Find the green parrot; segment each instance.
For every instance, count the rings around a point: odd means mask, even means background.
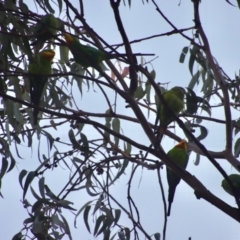
[[[177,115],[183,110],[184,106],[184,96],[186,92],[183,87],[174,87],[168,91],[162,94],[164,99],[167,103],[169,108]],[[157,137],[158,141],[156,142],[160,143],[167,127],[170,123],[174,121],[174,118],[171,113],[168,109],[167,107],[160,103],[158,109],[158,115],[156,119],[156,125],[155,123],[156,126],[159,118],[160,122],[160,125],[157,132],[158,132],[159,136]]]
[[[115,58],[123,57],[124,55],[126,58],[126,54],[112,54],[90,46],[82,45],[78,39],[72,35],[68,33],[64,32],[63,34],[67,44],[69,48],[73,55],[75,62],[86,68],[91,67],[96,68],[94,69],[99,69],[100,65],[103,61]],[[152,55],[150,54],[134,54],[135,56],[140,55],[142,56],[147,55]]]
[[[232,174],[228,176],[232,183],[236,191],[236,194],[237,192],[240,197],[240,175],[238,174]],[[232,190],[229,184],[226,180],[227,179],[223,179],[222,182],[222,186],[225,191],[229,194],[233,196],[234,196],[234,193],[233,195]]]
[[[45,86],[48,80],[48,76],[47,75],[51,74],[51,64],[53,59],[56,53],[52,50],[46,50],[39,52],[35,57],[35,58],[30,61],[29,66],[28,72],[33,75],[29,76],[30,89],[31,103],[35,105],[36,106],[40,106],[40,102],[42,97]],[[34,108],[33,113],[34,125],[37,125],[37,118],[39,111],[38,109]]]
[[[188,161],[187,144],[188,143],[184,140],[183,140],[180,142],[170,150],[167,154],[171,160],[172,160],[181,167],[185,169],[186,169]],[[167,173],[167,179],[169,187],[168,203],[169,203],[168,207],[168,211],[167,215],[170,216],[171,206],[171,205],[173,201],[176,188],[180,181],[181,180],[171,169],[167,168],[166,167]]]
[[[51,39],[58,33],[56,32],[60,30],[63,31],[64,29],[64,25],[60,19],[59,18],[55,18],[53,14],[47,14],[43,16],[42,16],[39,22],[36,24],[34,32],[34,36],[35,34],[37,39],[36,41],[32,43],[32,45],[36,45],[37,52],[41,49],[46,41],[47,40]]]

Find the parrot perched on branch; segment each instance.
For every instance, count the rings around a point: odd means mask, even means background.
[[[46,15],[41,17],[41,18],[35,27],[34,34],[37,40],[36,41],[32,43],[32,45],[36,45],[37,52],[41,49],[46,41],[47,40],[54,38],[54,36],[58,33],[56,32],[60,30],[62,31],[64,30],[64,26],[62,22],[59,18],[55,18],[54,15],[50,14],[48,14]]]
[[[167,107],[162,103],[160,101],[157,113],[156,124],[155,124],[156,126],[159,119],[160,121],[160,125],[157,132],[159,135],[157,138],[157,142],[160,143],[167,127],[169,124],[175,120],[173,114],[168,110],[171,109],[171,111],[177,115],[183,110],[184,106],[184,96],[186,92],[183,87],[173,87],[173,88],[163,94],[164,99],[168,105],[168,107]]]
[[[239,194],[240,197],[240,175],[238,174],[232,174],[228,176],[231,181],[233,185],[235,190],[236,190],[235,192]],[[229,194],[233,196],[234,196],[234,195],[230,186],[226,179],[223,179],[222,182],[222,186],[225,191]]]
[[[170,150],[167,154],[169,158],[181,167],[185,169],[186,169],[188,161],[188,156],[189,158],[187,151],[187,142],[184,140],[183,140],[180,142]],[[166,169],[167,171],[167,179],[169,187],[168,203],[169,203],[168,207],[168,211],[167,215],[170,216],[171,206],[171,205],[173,201],[176,188],[179,183],[181,179],[181,178],[176,175],[172,170],[167,167]]]
[[[91,67],[96,68],[94,69],[99,69],[101,62],[107,60],[120,57],[127,56],[126,54],[112,54],[99,49],[93,48],[95,47],[88,46],[81,44],[79,40],[74,36],[68,33],[64,32],[63,34],[67,44],[69,48],[73,55],[75,62],[86,68]],[[152,54],[134,54],[135,56],[140,55],[140,56],[149,55],[154,55]]]
[[[31,103],[35,105],[36,106],[40,106],[40,102],[42,97],[45,86],[48,80],[48,75],[52,74],[51,73],[51,64],[53,59],[56,53],[52,50],[46,50],[39,52],[35,57],[35,58],[30,61],[28,70],[29,74],[31,74],[29,77],[30,89]],[[37,118],[39,111],[37,108],[34,108],[33,113],[34,125],[37,125]]]

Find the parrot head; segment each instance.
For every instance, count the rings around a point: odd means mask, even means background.
[[[53,50],[49,49],[48,50],[44,50],[39,53],[39,54],[41,57],[42,58],[43,58],[49,61],[49,62],[53,62],[52,61],[55,55],[55,52]]]
[[[56,18],[58,27],[59,32],[60,31],[64,31],[64,25],[63,21],[59,18]]]
[[[183,98],[186,93],[185,89],[181,87],[174,87],[170,90],[173,91],[179,98]]]
[[[238,174],[232,174],[228,176],[229,180],[233,183],[232,184],[235,189],[236,193],[238,193],[239,196],[240,194],[240,175]],[[227,180],[225,179],[223,179],[222,182],[222,186],[225,191],[231,195],[234,196],[234,195],[230,186]]]
[[[221,186],[225,189],[228,185],[227,181],[224,179],[223,178]]]
[[[63,34],[66,41],[68,45],[72,45],[74,41],[75,40],[73,36],[65,32]]]
[[[185,140],[183,140],[179,142],[175,147],[180,148],[182,148],[186,150],[187,152],[187,141]]]

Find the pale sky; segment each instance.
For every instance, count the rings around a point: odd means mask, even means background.
[[[234,220],[204,200],[197,200],[192,189],[182,180],[176,191],[170,218],[168,219],[167,240],[186,240],[190,237],[194,240],[217,240],[222,239],[235,240],[240,238],[239,224]],[[239,72],[240,38],[240,10],[236,7],[232,7],[224,1],[215,0],[209,1],[203,0],[200,6],[200,14],[203,26],[209,41],[212,53],[220,65],[230,77],[234,77]],[[158,58],[152,62],[153,68],[156,70],[156,82],[170,82],[169,87],[178,86],[187,87],[191,77],[188,67],[188,56],[183,64],[179,64],[179,58],[182,48],[190,45],[188,41],[177,35],[157,38],[132,45],[133,52],[154,53]],[[0,208],[1,216],[0,221],[1,229],[6,229],[0,232],[0,239],[9,239],[23,227],[22,222],[27,216],[26,210],[21,206],[22,191],[18,181],[18,176],[22,168],[31,171],[36,169],[39,163],[37,159],[37,141],[34,141],[33,150],[25,147],[20,148],[20,154],[25,159],[17,159],[17,167],[4,177],[2,184],[2,193],[4,197],[1,201]],[[140,211],[142,227],[151,235],[159,231],[162,235],[163,221],[163,206],[156,172],[139,167],[132,185],[132,196]],[[173,30],[161,17],[156,11],[152,3],[144,4],[140,1],[132,0],[132,8],[121,6],[121,14],[129,39],[133,40]],[[109,1],[99,1],[89,0],[84,2],[85,6],[85,18],[88,24],[106,41],[110,44],[121,43],[121,38],[114,20]],[[232,206],[236,207],[235,200],[222,189],[221,182],[223,178],[206,158],[202,157],[199,166],[194,166],[195,154],[191,154],[187,169],[191,174],[195,176],[215,195]],[[182,0],[179,7],[179,1],[157,1],[162,11],[177,27],[182,28],[193,26],[193,9],[191,1]],[[106,104],[97,88],[97,92],[89,91],[85,88],[82,98],[76,89],[76,97],[79,102],[79,109],[98,113],[107,110]],[[221,151],[225,145],[224,127],[206,121],[202,123],[209,129],[209,136],[202,142],[208,150]],[[48,171],[44,175],[49,186],[57,195],[69,178],[69,170],[63,165],[52,172]],[[125,207],[127,202],[127,186],[132,166],[130,163],[125,175],[111,188],[111,192]],[[94,239],[87,231],[83,222],[82,214],[78,219],[77,228],[73,228],[73,215],[63,210],[71,228],[73,239]],[[142,144],[150,145],[139,125],[120,122],[125,135],[131,137]],[[75,192],[66,199],[74,202],[73,208],[80,209],[84,203],[93,199],[83,191]],[[52,135],[67,141],[69,129],[67,125],[65,129],[51,130]],[[118,101],[117,112],[133,116],[132,111],[125,108],[125,102]],[[236,172],[226,160],[217,160],[229,175]],[[174,146],[175,142],[166,136],[163,140],[163,146],[166,152]],[[46,141],[43,136],[41,144],[41,154],[48,154]],[[161,172],[164,185],[166,198],[168,190],[164,168]],[[211,117],[224,119],[221,110],[214,110]],[[127,215],[122,215],[119,223],[123,225],[130,224]],[[84,127],[84,132],[91,139],[95,133],[87,130],[91,128]],[[154,123],[156,115],[150,115],[149,122]],[[115,95],[109,91],[109,97],[113,102]],[[29,190],[27,199],[34,202]],[[200,95],[200,86],[193,89]],[[77,7],[79,1],[72,0],[73,5]],[[182,131],[178,129],[177,133],[184,138]],[[32,186],[38,190],[37,180]],[[233,111],[233,117],[237,118],[239,114]],[[101,123],[104,119],[95,119]],[[195,64],[194,71],[199,68]],[[14,152],[14,145],[11,146]],[[94,100],[94,104],[89,104]]]

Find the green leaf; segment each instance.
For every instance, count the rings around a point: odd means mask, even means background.
[[[184,63],[185,58],[188,52],[188,47],[184,47],[182,50],[181,54],[180,55],[179,61],[180,63]]]
[[[208,134],[208,132],[207,128],[204,127],[204,126],[197,124],[192,124],[192,127],[199,127],[200,129],[200,135],[196,138],[200,141],[202,140],[205,139]]]
[[[59,214],[61,217],[64,223],[64,228],[66,235],[67,233],[70,239],[71,240],[72,240],[70,229],[68,223],[65,218],[62,214]]]
[[[0,178],[1,180],[3,176],[4,176],[7,171],[8,166],[8,162],[6,158],[4,157],[2,157],[2,162],[0,174]]]
[[[91,206],[86,206],[85,210],[84,211],[83,216],[86,227],[89,232],[90,233],[91,233],[88,221],[88,215],[91,208]]]
[[[114,131],[118,133],[120,133],[120,120],[118,118],[114,118],[112,122],[112,126]],[[115,143],[118,147],[119,142],[119,138],[115,136],[114,137]]]
[[[74,220],[74,227],[76,227],[76,220],[77,218],[80,214],[86,207],[86,206],[90,205],[93,201],[87,201],[89,202],[85,203],[77,213]]]
[[[45,186],[45,178],[44,177],[40,178],[38,185],[39,183],[39,190],[42,197],[43,198],[45,198],[45,190],[44,192]]]
[[[111,233],[109,229],[105,230],[103,234],[104,234],[104,236],[103,240],[109,240],[110,234]]]
[[[156,78],[156,71],[153,69],[150,73],[150,74],[154,81]]]
[[[240,130],[240,117],[239,119],[232,122],[236,124],[234,125],[237,125],[237,127],[235,127],[234,134],[237,135]]]
[[[96,203],[92,214],[94,215],[98,209],[99,210],[101,207],[103,203],[104,205],[103,200],[104,198],[102,193],[99,197],[99,198]]]
[[[226,2],[233,6],[235,6],[228,0],[226,0]],[[236,0],[238,1],[240,0]]]
[[[198,80],[201,74],[201,71],[197,71],[193,76],[191,80],[190,81],[189,86],[188,84],[188,88],[193,89],[194,87],[198,82]]]
[[[94,230],[94,236],[96,236],[98,230],[102,222],[102,225],[105,219],[105,217],[106,216],[102,215],[97,218]]]
[[[160,233],[155,233],[154,236],[155,240],[161,240],[161,236]]]
[[[44,188],[46,192],[47,197],[48,196],[53,200],[58,201],[59,199],[50,189],[46,184],[44,187]]]
[[[7,99],[5,102],[5,106],[6,104],[5,109],[7,117],[8,115],[8,120],[10,123],[14,123],[14,120],[13,115],[14,117],[13,108],[13,103],[12,101]]]
[[[198,166],[200,162],[200,154],[197,153],[196,156],[196,158],[194,162],[194,165]]]
[[[238,6],[240,9],[240,0],[237,0]],[[228,3],[228,0],[227,1]]]
[[[30,189],[32,193],[33,196],[38,200],[40,200],[41,199],[39,195],[38,197],[38,195],[31,186]]]
[[[13,156],[11,154],[10,159],[11,160],[10,165],[7,172],[9,172],[13,169],[16,164],[16,162]]]
[[[203,105],[202,104],[201,109],[206,112],[207,112],[210,117],[211,117],[211,109],[210,108]]]
[[[122,240],[126,240],[125,236],[123,231],[119,231],[118,234],[119,239]]]
[[[25,196],[27,192],[28,188],[32,181],[35,177],[36,176],[36,172],[35,171],[31,171],[31,173],[30,171],[26,178],[23,190],[23,199],[25,199]]]
[[[135,97],[137,101],[138,101],[144,97],[145,93],[145,91],[144,91],[142,86],[140,84],[137,88],[137,89],[134,94],[134,99]]]
[[[146,98],[148,102],[149,103],[150,103],[151,91],[151,84],[149,80],[148,79],[145,85],[145,88]],[[155,72],[154,69],[153,71]]]
[[[56,0],[58,1],[59,11],[60,12],[62,12],[62,0]]]
[[[187,106],[186,113],[193,114],[195,114],[197,112],[198,106],[198,98],[195,93],[194,91],[189,88],[186,89],[188,89],[188,93],[186,94]]]
[[[130,229],[126,227],[124,228],[126,239],[126,240],[130,240]]]
[[[50,206],[49,202],[50,203],[48,199],[40,199],[36,201],[32,206],[32,213],[39,212],[42,208],[44,203],[45,204]]]
[[[83,77],[86,71],[85,69],[81,67],[82,66],[76,63],[73,63],[71,66],[71,71],[73,74],[73,80],[74,78],[77,82],[79,90],[82,96],[82,89]]]
[[[58,109],[67,109],[64,104],[64,101],[61,100],[63,99],[59,99],[59,95],[61,95],[57,93],[54,87],[55,86],[51,86],[50,91],[50,93],[49,97],[51,97],[51,98],[55,104]],[[56,86],[56,87],[60,93],[61,92],[63,94],[62,90]]]
[[[53,8],[51,6],[49,2],[49,0],[44,0],[45,5],[47,9],[48,9],[50,13],[54,14],[55,12]]]
[[[196,55],[195,57],[196,51],[199,49],[194,45],[192,49],[190,49],[190,53],[189,64],[189,70],[191,74],[192,76],[193,74],[193,69],[194,63],[196,59]]]
[[[32,145],[32,137],[31,132],[27,126],[26,127],[27,131],[26,132],[28,140],[28,147],[31,147]]]
[[[57,203],[57,205],[66,209],[73,210],[71,211],[75,211],[77,210],[68,205],[72,204],[74,203],[67,200],[58,200]]]
[[[15,140],[15,144],[17,148],[17,144],[21,144],[21,141],[19,137],[17,137],[19,136],[15,134],[14,133],[13,138]],[[19,154],[18,155],[19,157]]]
[[[108,141],[107,141],[110,137],[110,133],[108,131],[104,130],[104,146],[107,147],[107,145]],[[106,122],[105,126],[110,129],[111,129],[111,123],[110,122]]]
[[[126,158],[123,162],[122,166],[119,171],[116,175],[114,179],[111,181],[109,185],[114,183],[125,171],[125,170],[127,167],[129,163],[129,160],[127,159]]]
[[[107,215],[104,220],[103,226],[101,228],[98,232],[97,235],[99,235],[103,232],[110,228],[112,224],[114,221],[113,217],[112,219],[112,214],[110,210],[109,211]]]
[[[98,194],[100,193],[95,193],[90,190],[92,189],[96,192],[92,184],[91,180],[89,181],[87,181],[85,187],[86,185],[86,190],[89,195],[93,197],[100,195]],[[89,178],[91,177],[90,175]]]
[[[50,151],[51,150],[54,142],[54,139],[51,134],[44,130],[42,130],[43,133],[47,138],[49,146]]]
[[[23,13],[27,14],[29,10],[27,5],[24,3],[22,2],[24,1],[19,1],[19,6],[21,9]]]
[[[9,145],[5,139],[1,138],[0,137],[0,142],[3,148],[2,150],[4,150],[4,153],[5,151],[7,157],[8,157],[10,153],[9,146]]]
[[[7,136],[7,139],[10,146],[11,144],[11,139],[10,135],[9,122],[7,119],[5,123],[5,128]]]
[[[85,157],[86,160],[88,158],[90,153],[88,140],[85,134],[81,133],[80,132],[81,140],[83,144],[80,149],[83,153]]]
[[[72,129],[70,129],[68,134],[69,136],[69,138],[71,142],[73,144],[73,148],[74,147],[78,149],[82,148],[81,147],[79,143],[75,138],[74,133]]]
[[[234,148],[234,155],[235,157],[239,157],[240,153],[240,139],[239,137],[235,143]]]
[[[130,144],[127,142],[125,142],[124,145],[124,152],[129,155],[131,152],[132,148],[131,144]]]
[[[16,234],[15,234],[12,239],[13,240],[23,240],[24,238],[23,234],[20,232]]]
[[[121,210],[119,209],[115,209],[115,216],[114,221],[116,225],[117,223],[120,218],[121,214]]]
[[[112,121],[112,117],[105,117],[106,123],[110,123]],[[107,114],[111,114],[111,109],[109,109],[104,113]]]
[[[21,123],[22,124],[24,124],[25,121],[19,109],[20,105],[20,104],[16,102],[16,104],[15,102],[13,106],[14,106],[13,112],[14,110],[14,115],[17,121]]]
[[[67,64],[69,60],[69,48],[66,46],[60,46],[60,63],[65,63]]]
[[[27,171],[23,169],[20,173],[19,176],[19,182],[23,190],[23,185],[22,181],[25,176],[26,176],[27,172]]]

